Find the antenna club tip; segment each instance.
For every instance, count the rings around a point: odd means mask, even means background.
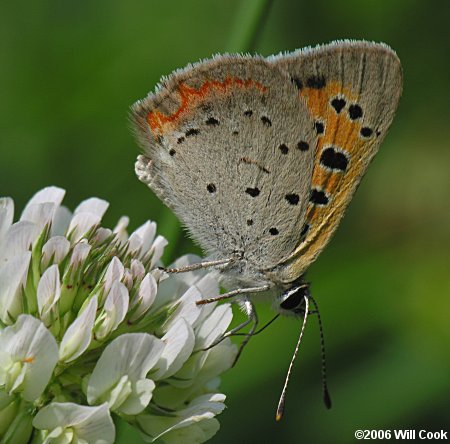
[[[280,399],[276,412],[276,414],[275,418],[277,422],[281,421],[282,418],[284,413],[285,400],[284,395],[284,393]]]
[[[332,405],[332,403],[330,395],[328,391],[329,390],[325,390],[323,396],[323,400],[325,405],[327,409],[331,409]]]

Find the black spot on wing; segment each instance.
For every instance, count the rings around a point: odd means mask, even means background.
[[[316,130],[316,133],[319,134],[323,134],[325,129],[324,124],[322,122],[318,121],[316,121],[314,125]]]
[[[353,104],[349,106],[348,110],[349,116],[351,120],[355,120],[362,117],[363,113],[362,108],[357,104]]]
[[[301,151],[308,151],[309,147],[309,144],[305,141],[300,141],[299,143],[298,141],[297,148]]]
[[[249,187],[244,191],[252,197],[257,197],[260,193],[260,192],[259,188],[256,187],[254,188]]]
[[[310,88],[317,89],[321,89],[325,87],[326,85],[326,81],[324,76],[322,75],[318,75],[320,76],[312,76],[307,78],[306,82],[306,86]]]
[[[291,194],[286,194],[285,197],[286,201],[291,205],[297,205],[299,202],[299,195],[295,193],[289,193]]]
[[[212,126],[216,126],[219,125],[219,121],[215,118],[213,117],[209,117],[206,121],[205,123],[208,125]]]
[[[361,136],[365,138],[369,138],[373,133],[373,130],[371,128],[367,127],[362,127],[360,131]]]
[[[334,98],[331,102],[331,106],[335,109],[336,113],[338,113],[339,114],[345,106],[346,105],[346,101],[344,99],[340,98]]]
[[[262,115],[261,120],[264,125],[265,126],[269,127],[272,126],[272,123],[268,116],[263,116]]]
[[[285,155],[288,154],[289,150],[289,149],[285,144],[281,144],[279,147],[280,152]]]
[[[311,192],[310,198],[310,202],[316,205],[327,205],[329,201],[329,199],[325,192],[321,190],[316,189],[312,189]]]
[[[192,128],[190,129],[185,132],[185,136],[188,137],[195,136],[193,135],[198,135],[200,132],[200,130],[195,128]]]
[[[307,223],[305,223],[302,228],[300,235],[301,238],[304,238],[308,232],[310,228],[310,225]]]
[[[346,171],[348,164],[348,157],[344,153],[337,150],[333,147],[328,147],[323,150],[321,154],[320,161],[321,165],[332,170],[337,171]]]

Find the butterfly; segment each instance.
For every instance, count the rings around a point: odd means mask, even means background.
[[[231,298],[237,299],[247,312],[248,320],[229,334],[254,321],[242,347],[256,331],[257,318],[253,302],[263,293],[273,299],[275,308],[280,314],[303,316],[304,320],[277,411],[277,419],[281,418],[288,378],[302,337],[311,300],[317,306],[304,279],[305,272],[330,240],[363,176],[391,125],[402,92],[402,70],[397,54],[386,45],[359,41],[337,41],[329,44],[264,58],[259,56],[221,55],[188,66],[162,79],[155,92],[132,105],[131,118],[137,139],[143,150],[136,163],[136,175],[176,214],[192,236],[207,253],[207,260],[169,273],[212,267],[217,269],[228,292],[216,298],[201,300],[200,304]],[[331,403],[325,386],[326,405]]]

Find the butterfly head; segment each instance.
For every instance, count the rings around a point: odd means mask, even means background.
[[[305,311],[305,296],[306,298],[310,297],[310,292],[309,290],[310,284],[306,282],[297,282],[278,296],[276,302],[275,307],[278,312],[283,315],[292,316],[303,316]]]

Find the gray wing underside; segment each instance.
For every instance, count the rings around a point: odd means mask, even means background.
[[[304,219],[309,196],[316,136],[311,115],[287,73],[261,58],[234,56],[221,56],[174,73],[164,81],[157,92],[138,102],[132,107],[132,119],[138,139],[144,151],[136,165],[137,174],[179,218],[196,241],[211,255],[225,259],[236,253],[243,253],[249,262],[255,264],[259,269],[273,266],[295,248]],[[156,116],[164,121],[162,128],[149,126],[149,118]],[[299,149],[299,142],[305,142],[311,149],[305,150]]]

